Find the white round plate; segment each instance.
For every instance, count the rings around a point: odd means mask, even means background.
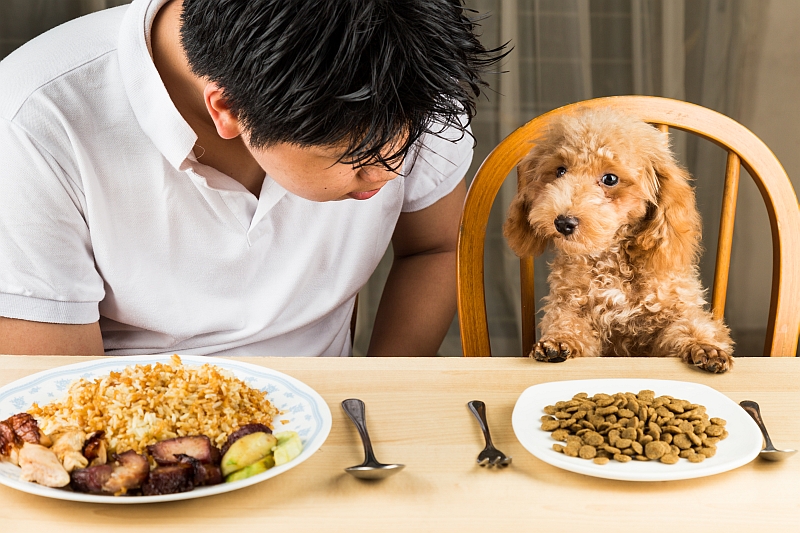
[[[298,457],[286,464],[274,467],[261,474],[236,482],[196,488],[189,492],[165,495],[119,497],[78,493],[63,489],[50,488],[19,480],[20,468],[8,462],[0,462],[0,484],[25,492],[56,499],[113,504],[133,504],[171,501],[198,498],[237,490],[270,479],[300,464],[316,452],[327,438],[332,424],[331,413],[326,403],[316,391],[296,379],[271,369],[243,362],[212,357],[181,355],[181,359],[186,366],[198,366],[208,363],[228,370],[251,387],[266,392],[269,400],[281,413],[274,421],[275,431],[297,431],[305,447]],[[63,366],[28,376],[0,388],[0,420],[29,409],[34,402],[44,405],[65,395],[71,383],[80,378],[94,379],[135,364],[169,363],[170,356],[119,356]]]
[[[512,426],[520,443],[537,458],[553,466],[573,472],[601,478],[632,481],[664,481],[697,478],[716,474],[737,468],[752,461],[762,448],[762,436],[756,424],[742,408],[726,396],[712,388],[697,383],[649,379],[593,379],[543,383],[527,388],[517,400],[512,416]],[[607,465],[597,465],[593,461],[567,456],[552,449],[552,445],[557,442],[551,437],[551,433],[540,428],[544,408],[557,402],[570,400],[576,393],[585,392],[589,394],[628,392],[637,393],[642,390],[653,390],[657,396],[667,395],[706,406],[709,417],[718,417],[727,420],[728,438],[719,442],[716,455],[700,463],[694,463],[681,459],[677,464],[669,465],[654,461],[633,461],[621,463],[612,460]]]

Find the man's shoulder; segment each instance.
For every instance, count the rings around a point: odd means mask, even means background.
[[[117,46],[120,25],[128,6],[121,6],[94,13],[72,20],[44,33],[23,45],[0,62],[0,117],[10,121],[33,93],[49,85],[115,51]]]

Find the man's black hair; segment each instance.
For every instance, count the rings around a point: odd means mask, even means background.
[[[303,146],[345,146],[340,161],[356,165],[381,164],[388,168],[397,168],[416,140],[424,133],[440,134],[446,126],[455,126],[463,132],[475,114],[475,99],[486,85],[481,76],[504,55],[503,47],[486,51],[474,33],[476,22],[468,17],[461,0],[183,0],[181,41],[193,73],[221,86],[225,99],[250,136],[250,144],[258,149],[282,142]]]

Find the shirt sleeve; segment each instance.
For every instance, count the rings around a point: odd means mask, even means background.
[[[433,204],[451,192],[467,173],[472,161],[474,140],[468,127],[466,133],[453,128],[447,128],[437,135],[429,134],[423,135],[418,144],[418,151],[415,158],[411,158],[411,168],[405,179],[405,196],[402,208],[403,212],[419,211]]]
[[[69,178],[53,157],[25,131],[7,120],[0,120],[0,158],[3,162],[0,168],[0,316],[41,322],[75,324],[93,323],[99,319],[98,305],[105,293],[102,279],[95,267],[89,230],[83,215],[84,198],[79,184]]]

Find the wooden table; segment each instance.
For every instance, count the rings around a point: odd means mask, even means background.
[[[502,531],[617,532],[630,531],[800,531],[800,455],[778,464],[757,460],[733,471],[694,480],[646,483],[603,480],[563,471],[536,459],[518,443],[511,426],[511,412],[520,393],[531,384],[560,380],[621,377],[673,379],[708,384],[734,400],[752,399],[758,401],[777,446],[800,449],[800,360],[793,358],[741,358],[731,373],[712,376],[690,368],[673,359],[586,359],[551,365],[517,358],[366,359],[246,358],[248,362],[270,367],[298,378],[318,391],[329,404],[334,423],[328,438],[316,455],[287,473],[245,489],[211,497],[168,503],[126,506],[79,503],[47,499],[0,486],[0,532],[45,531],[210,531],[351,532],[424,531],[488,532]],[[342,469],[361,462],[364,456],[356,430],[340,407],[341,400],[355,396],[366,401],[369,428],[379,460],[407,464],[405,471],[380,482],[364,482],[347,475]],[[513,465],[503,470],[480,468],[474,461],[484,442],[466,403],[471,399],[485,400],[495,445],[513,457]],[[88,359],[67,357],[0,356],[0,386],[37,371]]]

